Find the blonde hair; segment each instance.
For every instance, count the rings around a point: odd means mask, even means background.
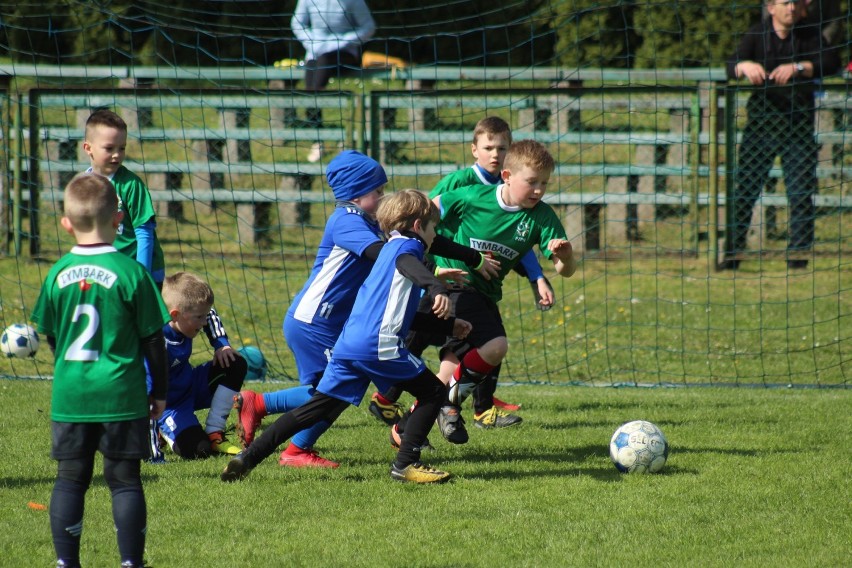
[[[504,162],[504,169],[514,172],[526,166],[540,173],[546,172],[551,174],[555,167],[554,159],[546,147],[542,144],[536,141],[527,139],[512,143],[506,155]]]
[[[164,278],[162,293],[163,300],[169,310],[175,309],[186,311],[201,306],[213,307],[214,299],[214,294],[212,289],[206,281],[191,273],[181,271]]]
[[[76,175],[68,184],[64,191],[64,216],[68,219],[75,230],[84,231],[90,231],[97,227],[107,226],[111,224],[118,210],[118,199],[117,194],[110,180],[96,173],[88,172]]]
[[[128,130],[126,122],[116,113],[108,109],[99,109],[92,113],[87,120],[85,127],[85,133],[87,140],[96,128],[102,126],[118,129],[126,134]]]
[[[510,144],[512,139],[511,129],[508,123],[501,118],[494,116],[488,116],[478,121],[474,128],[473,137],[473,144],[477,144],[479,137],[484,135],[491,136],[502,134],[506,134]]]
[[[429,223],[437,223],[440,218],[439,211],[424,193],[416,189],[404,189],[389,196],[384,197],[379,205],[376,216],[381,228],[385,232],[410,230],[413,226],[415,221],[419,219],[424,226]]]

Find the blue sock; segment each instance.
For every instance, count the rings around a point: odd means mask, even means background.
[[[306,403],[316,392],[313,386],[304,385],[262,394],[267,414],[276,414],[290,411]],[[319,437],[332,425],[324,420],[307,429],[299,432],[292,439],[292,443],[302,449],[311,449]]]
[[[267,414],[269,415],[287,412],[305,404],[312,397],[315,392],[313,386],[299,386],[272,392],[263,393],[263,398]]]

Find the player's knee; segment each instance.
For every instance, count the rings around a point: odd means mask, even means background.
[[[91,482],[93,471],[93,460],[85,458],[78,458],[76,459],[61,459],[58,463],[57,478],[65,480],[84,487],[88,487]]]
[[[504,336],[492,339],[479,348],[479,351],[482,358],[492,364],[496,365],[500,363],[506,355],[508,351],[508,339]]]
[[[209,457],[213,454],[212,446],[207,435],[202,428],[199,426],[188,428],[181,433],[176,437],[173,447],[174,452],[182,458],[187,460],[202,459]]]
[[[111,490],[128,487],[141,487],[141,460],[135,459],[113,459],[104,457],[104,479]]]
[[[234,391],[238,391],[242,388],[248,369],[247,361],[242,357],[238,355],[228,366],[221,369],[222,373],[222,377],[219,384]]]

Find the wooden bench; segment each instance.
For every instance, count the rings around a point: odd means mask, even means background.
[[[196,205],[207,209],[219,202],[236,202],[240,241],[263,245],[268,238],[269,200],[257,198],[259,187],[279,195],[291,208],[281,210],[288,222],[305,223],[309,221],[311,199],[303,199],[301,194],[310,190],[316,177],[324,174],[322,163],[309,163],[302,157],[312,143],[323,143],[331,147],[355,147],[362,130],[356,120],[356,98],[349,93],[284,91],[151,89],[73,90],[30,90],[30,130],[31,154],[27,169],[29,176],[49,192],[60,192],[70,178],[88,167],[88,159],[82,151],[85,121],[94,109],[109,108],[122,115],[129,127],[127,168],[145,179],[153,196],[193,195]],[[275,121],[274,110],[294,111],[309,108],[334,109],[321,129],[304,125],[286,127]],[[181,217],[187,198],[161,201],[160,214]],[[285,154],[288,158],[280,161],[276,154]],[[234,189],[247,186],[251,191]]]

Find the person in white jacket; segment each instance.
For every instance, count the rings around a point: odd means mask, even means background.
[[[376,24],[364,0],[299,0],[291,21],[292,32],[305,48],[305,89],[309,91],[322,91],[333,77],[339,78],[361,69],[361,45],[372,37],[376,29]],[[322,128],[322,112],[320,108],[308,109],[307,120],[308,124],[317,128]],[[308,157],[309,162],[319,161],[322,156],[322,143],[318,140],[312,147]]]

